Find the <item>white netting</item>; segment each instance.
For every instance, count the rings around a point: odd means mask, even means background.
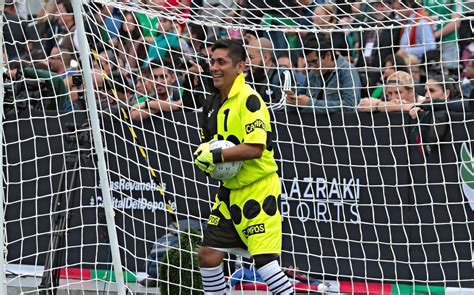
[[[348,1],[165,0],[133,1],[85,1],[82,13],[86,39],[77,29],[70,1],[5,1],[4,16],[4,163],[7,284],[12,293],[54,289],[115,291],[110,247],[91,132],[96,127],[102,132],[117,233],[126,285],[133,292],[157,292],[157,285],[163,294],[202,292],[195,254],[219,184],[194,167],[192,154],[199,143],[199,123],[202,107],[213,90],[209,64],[212,46],[218,39],[231,38],[244,41],[247,55],[246,78],[271,108],[273,128],[272,138],[282,183],[283,251],[279,261],[285,269],[297,268],[312,281],[299,278],[302,294],[313,288],[336,293],[462,293],[474,289],[474,271],[472,265],[474,211],[473,121],[474,75],[473,2],[456,0]],[[80,64],[79,46],[85,42],[91,53],[92,78],[101,126],[90,126],[85,99],[84,72]],[[226,259],[226,275],[251,262],[232,255]],[[238,278],[230,283],[233,292],[242,287]],[[194,230],[185,237],[178,243],[178,233],[186,233],[190,227]]]

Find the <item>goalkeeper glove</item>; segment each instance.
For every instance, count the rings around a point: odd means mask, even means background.
[[[202,143],[194,153],[195,160],[194,163],[199,169],[208,174],[212,172],[215,166],[215,164],[223,162],[222,152],[222,148],[218,148],[211,150],[210,145],[213,141]]]

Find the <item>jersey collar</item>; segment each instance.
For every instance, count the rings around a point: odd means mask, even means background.
[[[237,95],[242,88],[245,84],[245,77],[243,73],[240,73],[236,78],[234,81],[233,85],[228,95],[228,98],[231,98]]]

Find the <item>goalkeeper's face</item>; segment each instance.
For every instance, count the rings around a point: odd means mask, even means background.
[[[245,61],[236,62],[232,60],[228,53],[227,49],[218,48],[212,52],[211,63],[211,68],[210,68],[213,81],[215,87],[220,90],[230,90],[236,78],[244,69],[245,65]]]

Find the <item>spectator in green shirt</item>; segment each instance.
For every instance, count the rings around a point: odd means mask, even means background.
[[[459,61],[458,32],[461,22],[461,18],[463,10],[461,3],[465,1],[453,0],[424,0],[424,9],[433,19],[438,21],[435,27],[434,38],[440,42],[440,48],[442,56],[441,59],[443,68],[451,70],[457,70],[459,67]]]
[[[158,114],[162,112],[172,112],[180,109],[182,104],[180,91],[176,86],[176,75],[172,68],[172,63],[168,60],[164,60],[162,64],[158,59],[150,62],[149,66],[142,68],[142,74],[144,78],[140,83],[144,86],[138,86],[138,92],[141,89],[145,90],[146,94],[138,98],[130,113],[131,120],[136,120],[149,118],[153,114]]]
[[[68,93],[68,90],[62,78],[56,73],[48,71],[48,65],[40,62],[33,64],[22,64],[15,62],[16,66],[9,66],[8,75],[14,83],[20,83],[22,84],[18,92],[14,94],[15,103],[26,104],[29,109],[34,110],[61,111],[71,111],[72,108]]]
[[[159,20],[158,17],[152,17],[148,14],[140,13],[137,12],[135,15],[139,25],[143,38],[147,43],[151,43],[158,34],[158,32],[156,29],[158,25]]]
[[[162,59],[169,55],[169,52],[172,47],[179,47],[180,43],[178,35],[176,34],[176,30],[175,25],[172,20],[164,18],[160,18],[158,29],[160,33],[148,47],[148,52],[146,60],[144,65],[147,65],[149,61],[156,59]]]

